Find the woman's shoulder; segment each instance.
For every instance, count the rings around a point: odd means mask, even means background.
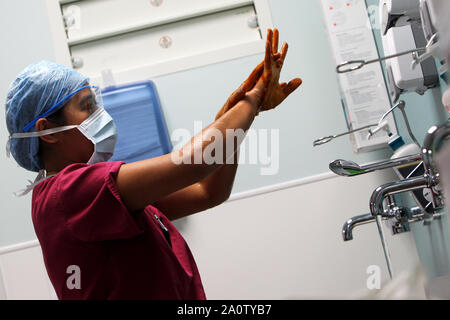
[[[85,172],[94,173],[98,171],[102,171],[106,170],[110,171],[119,169],[124,162],[120,161],[109,161],[105,162],[101,162],[93,164],[79,163],[74,163],[67,166],[62,170],[55,175],[55,177],[60,177],[68,174]]]

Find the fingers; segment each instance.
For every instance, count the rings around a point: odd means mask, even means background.
[[[263,76],[265,87],[267,87],[268,86],[272,76],[271,58],[272,40],[272,30],[268,28],[268,34],[266,44],[265,54],[264,65],[264,71]]]
[[[254,103],[261,104],[267,92],[272,76],[272,53],[271,55],[272,46],[273,34],[271,29],[268,29],[265,49],[264,68],[262,75],[259,79],[252,91],[250,97],[255,100]]]
[[[271,55],[272,46],[273,34],[271,29],[268,29],[265,49],[264,68],[262,75],[254,88],[253,88],[251,96],[255,101],[255,103],[260,104],[262,103],[269,87],[272,76],[272,53]]]
[[[272,44],[272,54],[274,54],[278,53],[279,34],[279,33],[278,29],[274,29],[273,31]]]
[[[283,64],[287,54],[288,48],[288,44],[285,42],[282,47],[280,60],[282,64]]]
[[[221,111],[224,113],[242,99],[248,91],[252,90],[263,73],[265,73],[264,82],[264,87],[266,87],[270,84],[267,82],[270,81],[271,75],[271,50],[273,45],[273,41],[274,37],[271,29],[268,29],[265,58],[252,72],[249,77],[245,80],[237,90],[233,92],[226,102]],[[279,59],[279,54],[277,54],[277,58]]]
[[[286,96],[286,97],[289,95],[294,91],[302,84],[302,80],[300,78],[296,78],[292,80],[287,84],[284,85],[286,86],[282,86],[283,92]]]
[[[266,53],[266,57],[265,61],[267,62],[267,56],[269,59],[269,63],[271,58],[273,54],[272,50],[273,44],[273,31],[270,29],[268,29],[267,35],[266,46],[266,50],[265,55]]]
[[[272,29],[268,29],[267,32],[267,37],[266,41],[270,42],[270,46],[272,47],[273,37],[273,33]]]
[[[272,30],[268,28],[266,44],[265,49],[264,68],[264,73],[269,72],[267,71],[271,70],[271,55],[272,37]]]

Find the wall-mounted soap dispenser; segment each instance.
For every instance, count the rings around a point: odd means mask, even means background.
[[[428,40],[425,36],[421,21],[420,8],[420,0],[380,0],[380,11],[382,23],[382,39],[384,54],[390,56],[400,53],[422,48],[424,53]],[[386,63],[389,90],[392,99],[395,103],[399,98],[401,93],[411,92],[415,92],[421,95],[427,90],[435,87],[439,85],[439,80],[437,68],[435,63],[431,56],[426,59],[421,59],[417,63],[418,55],[409,54],[393,58]]]

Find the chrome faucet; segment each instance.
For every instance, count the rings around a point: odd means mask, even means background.
[[[361,166],[354,162],[340,159],[334,161],[329,164],[330,170],[336,174],[342,176],[355,176],[372,172],[378,170],[395,167],[416,162],[422,161],[422,154],[416,154],[408,156],[401,157],[394,159],[389,159],[382,161]]]
[[[401,225],[405,223],[410,223],[419,221],[424,220],[425,216],[420,207],[411,208],[395,207],[390,208],[392,209],[384,210],[381,214],[383,220],[388,220],[396,218],[396,221],[392,225],[392,230],[393,234],[398,234],[404,232],[405,230],[404,226]],[[376,221],[376,217],[369,213],[367,214],[361,215],[353,217],[344,223],[342,230],[343,241],[348,241],[353,240],[353,229],[361,225],[372,223]]]
[[[425,188],[430,188],[436,186],[436,180],[429,176],[426,175],[422,177],[416,177],[408,179],[385,184],[377,188],[373,193],[370,199],[370,203],[369,205],[372,217],[375,217],[384,213],[383,203],[386,197],[390,196],[395,194],[402,193]]]
[[[369,204],[370,214],[356,216],[348,220],[344,225],[342,229],[342,234],[345,242],[353,239],[353,229],[358,226],[376,221],[376,216],[381,216],[384,220],[396,218],[393,233],[399,233],[405,229],[400,227],[401,222],[407,222],[426,221],[431,218],[441,216],[436,213],[442,206],[442,199],[437,195],[438,201],[433,201],[433,205],[436,209],[434,214],[430,214],[422,210],[418,207],[409,209],[396,207],[395,203],[391,203],[390,209],[385,210],[383,206],[385,199],[395,194],[407,192],[420,189],[429,188],[435,193],[439,193],[435,188],[439,183],[439,174],[435,168],[434,159],[435,155],[442,146],[444,141],[450,137],[450,120],[439,126],[434,126],[429,129],[422,148],[422,153],[395,159],[391,159],[361,166],[352,161],[340,160],[333,161],[329,166],[332,172],[342,176],[354,176],[364,174],[378,170],[412,163],[418,161],[423,161],[426,169],[425,175],[420,177],[415,177],[385,184],[379,187],[372,193]],[[407,220],[398,212],[408,212],[409,216]]]
[[[409,223],[421,221],[427,222],[433,219],[438,219],[441,215],[440,210],[443,206],[443,200],[440,190],[437,188],[439,184],[439,173],[435,166],[434,159],[445,141],[450,137],[450,122],[448,121],[442,125],[430,128],[426,137],[420,154],[413,155],[394,159],[390,159],[374,163],[361,166],[352,161],[340,160],[333,161],[329,166],[330,170],[339,175],[348,177],[360,175],[379,170],[423,161],[425,172],[424,176],[410,178],[385,184],[375,189],[371,196],[369,206],[370,210],[370,214],[356,216],[348,220],[344,225],[342,229],[342,235],[345,242],[353,239],[353,231],[355,227],[376,221],[382,244],[388,269],[391,279],[393,275],[389,252],[386,246],[386,242],[381,225],[381,220],[386,220],[390,222],[392,234],[396,234],[409,231]],[[411,208],[398,207],[391,196],[397,194],[422,189],[429,188],[432,192],[433,201],[429,204],[433,205],[430,212],[419,207]],[[387,209],[384,209],[385,200],[388,200],[388,204]]]
[[[334,161],[329,164],[329,169],[336,174],[342,176],[355,176],[372,172],[378,170],[395,167],[421,161],[423,161],[424,165],[427,170],[428,175],[437,179],[439,175],[436,170],[434,162],[435,153],[441,148],[444,141],[450,137],[450,121],[447,121],[440,126],[434,126],[429,129],[422,148],[422,152],[419,154],[411,155],[394,159],[389,159],[378,162],[367,164],[362,166],[352,161],[339,159]]]
[[[433,174],[437,172],[435,167],[434,158],[436,154],[441,148],[445,140],[448,140],[450,136],[450,120],[447,120],[445,123],[439,126],[434,126],[429,129],[422,148],[422,155],[425,167],[429,174]]]
[[[344,223],[342,230],[342,234],[343,238],[344,241],[348,241],[353,240],[353,229],[358,226],[374,222],[376,218],[374,217],[369,213],[370,214],[366,214],[353,217]]]
[[[375,221],[375,218],[370,214],[364,214],[366,215],[361,215],[351,218],[347,221],[345,222],[343,226],[342,231],[343,240],[346,241],[353,240],[353,229],[358,226],[373,222]]]

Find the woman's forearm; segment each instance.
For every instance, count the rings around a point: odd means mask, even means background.
[[[225,164],[226,160],[233,156],[239,148],[242,141],[242,136],[250,127],[260,106],[254,100],[246,99],[241,101],[233,108],[190,140],[184,147],[177,151],[173,151],[173,158],[179,162],[196,164],[195,169],[199,171],[199,174],[206,177]],[[212,155],[207,153],[206,150],[215,150],[212,161],[207,157]]]
[[[246,98],[240,102],[219,119],[194,137],[188,144],[179,150],[163,156],[122,165],[116,179],[116,183],[123,201],[127,208],[131,211],[138,210],[177,191],[204,180],[215,171],[221,167],[226,159],[226,151],[222,156],[222,161],[216,157],[218,161],[210,162],[202,155],[206,147],[224,148],[231,139],[235,140],[234,135],[227,135],[227,130],[240,130],[247,131],[251,125],[257,112],[260,99],[255,100]],[[217,134],[221,135],[223,142],[219,145],[219,140],[209,139]],[[234,144],[232,150],[233,154],[240,144]],[[196,153],[201,155],[196,157]]]
[[[227,200],[231,194],[238,166],[238,152],[236,152],[231,159],[233,159],[232,163],[226,163],[214,172],[209,176],[203,180],[199,182],[208,194],[210,199],[212,199],[214,203],[221,203]]]

